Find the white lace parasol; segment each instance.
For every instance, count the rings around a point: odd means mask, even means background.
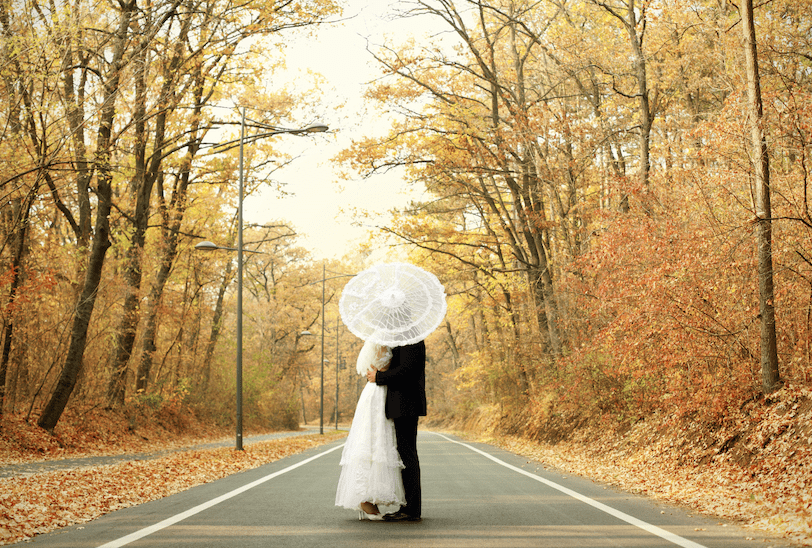
[[[365,341],[369,340],[390,347],[402,346],[415,343],[424,339],[439,326],[445,315],[447,307],[444,288],[436,276],[419,267],[405,263],[381,263],[373,266],[359,273],[348,282],[343,291],[339,303],[339,309],[342,320],[351,332]]]

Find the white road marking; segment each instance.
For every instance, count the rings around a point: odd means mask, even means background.
[[[190,509],[166,519],[160,522],[100,546],[99,548],[119,548],[177,523],[266,482],[311,462],[338,449],[342,448],[344,443],[290,466],[261,478]]]
[[[498,464],[546,485],[595,508],[659,537],[676,545],[686,548],[707,548],[704,546],[679,536],[594,500],[568,488],[517,467],[509,464],[485,452],[465,443],[454,440],[442,434],[433,433],[450,442],[458,444],[480,454]]]

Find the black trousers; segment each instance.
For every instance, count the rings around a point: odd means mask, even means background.
[[[420,517],[422,510],[422,497],[419,462],[416,443],[419,416],[408,416],[394,419],[398,452],[405,467],[402,471],[402,477],[405,491],[406,505],[402,510],[413,517]]]

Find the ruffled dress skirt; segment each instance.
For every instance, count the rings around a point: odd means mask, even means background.
[[[335,505],[349,509],[358,510],[362,502],[370,502],[380,506],[405,505],[405,496],[401,474],[404,467],[398,455],[393,421],[385,417],[385,403],[387,387],[372,383],[367,383],[360,396],[340,462],[341,472],[337,488]]]

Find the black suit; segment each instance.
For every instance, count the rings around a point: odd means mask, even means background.
[[[422,510],[422,498],[420,480],[420,470],[416,444],[418,418],[427,414],[425,387],[425,358],[426,354],[424,341],[415,344],[393,348],[390,366],[386,371],[379,371],[376,376],[376,384],[388,386],[385,408],[387,418],[393,419],[395,425],[398,451],[405,467],[402,472],[406,501],[406,506],[401,510],[413,517],[420,517]]]

